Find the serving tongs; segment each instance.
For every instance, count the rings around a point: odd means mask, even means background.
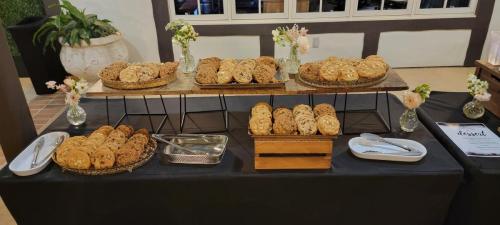
[[[193,150],[177,144],[166,139],[179,138],[194,138],[192,137],[201,138],[199,139],[204,141],[202,142],[208,143],[206,144],[212,143],[209,139],[208,141],[207,135],[200,135],[186,134],[182,134],[175,136],[170,136],[162,134],[153,134],[152,137],[158,141],[163,142],[172,146],[176,148],[184,151],[190,154],[194,155],[198,155],[202,154],[207,155],[209,154],[206,152],[195,151]]]

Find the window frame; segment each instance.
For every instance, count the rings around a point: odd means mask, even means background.
[[[171,16],[171,18],[176,19],[182,19],[188,21],[219,21],[231,19],[229,17],[228,9],[229,10],[228,0],[223,0],[223,7],[224,13],[222,14],[210,14],[188,15],[177,15],[175,11],[175,0],[168,0],[168,4],[169,12]],[[200,8],[200,0],[197,0],[198,8],[199,10]],[[201,14],[201,9],[200,12]]]
[[[476,0],[470,0],[469,5],[468,7],[452,8],[446,8],[446,7],[448,0],[444,0],[442,8],[420,8],[420,5],[422,0],[416,0],[415,5],[415,9],[414,14],[417,15],[432,15],[453,14],[475,14],[476,9],[478,1]]]
[[[355,16],[397,16],[408,15],[412,15],[413,9],[415,6],[415,0],[408,0],[407,3],[407,8],[405,9],[398,9],[384,10],[384,4],[386,0],[381,0],[381,9],[379,10],[358,10],[359,0],[354,0],[353,3],[352,7],[353,11],[352,15]]]
[[[236,6],[236,0],[230,0],[231,14],[231,20],[252,20],[273,19],[288,19],[289,17],[289,2],[291,2],[287,0],[283,0],[284,4],[284,9],[283,13],[262,13],[261,10],[261,2],[266,0],[258,0],[259,2],[259,7],[258,5],[259,12],[257,13],[237,13]]]
[[[358,1],[356,0],[345,0],[345,7],[344,11],[325,12],[319,11],[321,12],[297,12],[297,0],[293,1],[292,0],[292,4],[290,4],[290,18],[293,19],[303,19],[324,18],[331,18],[348,17],[350,16],[351,6],[353,1]],[[322,4],[323,0],[320,0],[320,10],[322,10]]]

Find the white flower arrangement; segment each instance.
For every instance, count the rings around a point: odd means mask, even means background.
[[[50,81],[46,82],[47,87],[50,89],[54,89],[62,92],[66,94],[65,103],[71,106],[75,106],[79,103],[81,96],[85,94],[88,88],[88,83],[86,80],[75,77],[66,77],[68,78],[64,79],[63,84],[58,84],[54,81]]]
[[[491,97],[491,94],[487,92],[489,85],[487,81],[483,81],[477,78],[477,76],[473,74],[469,74],[467,81],[467,87],[469,94],[471,94],[476,100],[481,101],[489,101]]]
[[[409,109],[414,109],[418,108],[421,104],[425,102],[425,100],[429,98],[430,96],[431,88],[430,90],[430,85],[426,84],[423,84],[418,86],[412,91],[408,91],[403,94],[403,104]]]
[[[195,33],[194,27],[190,24],[182,19],[178,19],[168,23],[165,28],[168,31],[172,31],[173,33],[172,41],[177,44],[181,46],[182,48],[186,48],[189,46],[189,42],[192,41],[196,41],[196,40],[199,35],[196,31]]]
[[[300,28],[296,23],[292,28],[286,27],[279,27],[272,31],[273,39],[276,44],[282,47],[286,47],[287,45],[292,48],[297,48],[301,54],[307,54],[310,48],[309,41],[307,35],[308,30],[304,27]]]

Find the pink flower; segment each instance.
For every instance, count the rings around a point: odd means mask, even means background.
[[[301,36],[297,39],[297,43],[299,48],[299,52],[302,54],[307,54],[309,51],[310,47],[308,38],[305,36]]]
[[[413,92],[405,92],[405,93],[403,96],[403,104],[409,109],[415,109],[419,107],[422,103],[423,101],[420,95],[420,94]]]
[[[69,87],[73,87],[76,83],[76,81],[70,78],[65,78],[67,79],[64,79],[63,83],[67,86]]]
[[[491,96],[491,94],[487,92],[482,93],[484,94],[477,94],[473,97],[479,101],[481,101],[485,102],[490,100]]]
[[[62,84],[60,85],[56,85],[56,89],[63,92],[68,92],[70,91],[68,87],[66,85]]]
[[[56,89],[56,82],[54,81],[49,81],[45,83],[48,89]]]
[[[300,35],[302,36],[306,36],[308,31],[309,30],[304,27],[303,26],[300,30]]]
[[[66,104],[72,105],[76,105],[78,104],[81,97],[77,92],[73,91],[66,93],[66,97],[65,100]]]

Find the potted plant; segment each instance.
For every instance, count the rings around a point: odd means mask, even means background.
[[[111,25],[109,20],[103,19],[98,19],[97,15],[93,14],[85,14],[85,10],[79,10],[67,0],[61,0],[61,14],[51,17],[45,23],[33,36],[33,42],[42,42],[44,37],[44,48],[50,47],[55,48],[55,45],[58,41],[62,46],[60,53],[60,59],[66,71],[72,75],[83,78],[90,82],[98,80],[97,74],[106,66],[117,61],[128,61],[128,51],[126,46],[122,40],[122,36],[115,27]]]

